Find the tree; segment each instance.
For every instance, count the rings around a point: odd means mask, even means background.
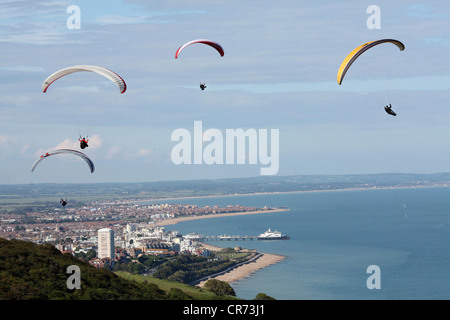
[[[254,299],[252,300],[276,300],[276,299],[272,297],[267,295],[264,293],[258,293]]]
[[[188,279],[189,275],[189,273],[185,271],[179,270],[178,270],[167,278],[167,279],[171,281],[175,281],[179,282],[186,283],[186,279]]]
[[[86,259],[89,260],[94,259],[92,258],[96,257],[96,251],[93,249],[89,249],[86,254]]]
[[[227,295],[236,296],[236,294],[234,290],[229,284],[229,283],[215,279],[210,279],[205,283],[204,287],[218,296],[223,296]]]
[[[192,300],[193,298],[189,295],[180,289],[178,288],[171,288],[167,295],[167,298],[171,300]]]

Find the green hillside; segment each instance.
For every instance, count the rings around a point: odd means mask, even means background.
[[[121,271],[114,272],[121,277],[138,282],[143,283],[151,283],[156,285],[163,290],[167,292],[170,296],[179,294],[181,292],[189,297],[185,299],[202,300],[238,300],[240,299],[231,296],[223,297],[219,297],[213,293],[207,290],[194,286],[174,281],[164,280],[152,277],[145,276],[133,274]]]
[[[212,299],[220,298],[208,292],[203,293],[199,288],[193,296],[194,289],[188,291],[164,283],[165,290],[161,289],[155,283],[130,280],[103,269],[97,269],[87,263],[81,261],[69,254],[63,254],[53,246],[49,244],[39,245],[30,242],[18,240],[8,240],[0,238],[0,300],[165,300]],[[70,265],[77,265],[80,269],[81,289],[68,289],[67,281],[73,272],[66,273]]]

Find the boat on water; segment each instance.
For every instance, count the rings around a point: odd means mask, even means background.
[[[258,236],[258,240],[283,240],[288,239],[290,238],[286,235],[284,235],[280,232],[276,230],[274,231],[273,231],[269,228],[266,232],[263,233]]]

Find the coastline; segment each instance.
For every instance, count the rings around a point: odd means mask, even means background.
[[[275,254],[263,253],[259,253],[259,256],[255,259],[237,267],[232,267],[221,274],[217,276],[213,276],[208,279],[215,279],[226,282],[230,284],[248,277],[257,271],[273,264],[280,262],[286,258],[285,256]],[[290,208],[278,208],[270,210],[263,210],[239,212],[214,214],[196,216],[192,216],[170,219],[165,220],[152,224],[155,226],[160,226],[173,225],[182,222],[201,219],[217,218],[221,217],[267,213],[272,213],[290,211]],[[211,251],[218,251],[223,249],[223,248],[200,242],[199,243],[201,246]],[[207,280],[198,283],[198,287],[203,287]]]
[[[337,188],[335,189],[319,189],[303,190],[281,191],[262,192],[248,193],[221,194],[213,195],[186,196],[178,197],[148,198],[150,199],[137,199],[119,200],[118,203],[126,203],[149,202],[171,200],[196,199],[210,198],[229,197],[251,196],[260,195],[286,194],[299,193],[331,192],[353,191],[364,190],[389,190],[406,189],[439,188],[447,188],[450,186],[444,185],[433,185],[429,186],[419,185],[414,185],[412,186],[382,186],[360,187]]]
[[[233,267],[229,270],[222,274],[209,279],[214,279],[227,282],[227,283],[231,284],[238,281],[248,277],[257,271],[261,269],[276,263],[280,262],[286,258],[285,256],[273,254],[264,253],[260,253],[260,256],[256,259],[248,263],[241,265],[237,267]],[[214,251],[222,250],[223,248],[210,245],[204,243],[200,243],[203,247],[209,250]],[[198,287],[203,287],[207,280],[198,283]]]
[[[214,214],[200,215],[182,217],[178,218],[168,219],[160,221],[154,223],[153,226],[160,226],[173,225],[182,222],[194,220],[214,218],[243,215],[250,215],[255,214],[270,213],[290,211],[290,209],[286,208],[275,208],[277,209],[268,210],[246,211],[241,212],[223,213]]]
[[[217,276],[213,276],[209,279],[215,279],[226,282],[230,284],[246,278],[261,269],[280,262],[284,260],[287,257],[281,255],[265,253],[259,253],[259,257],[252,261],[236,267],[232,267],[221,274]],[[359,188],[348,188],[324,190],[308,190],[296,191],[274,192],[261,193],[241,194],[217,195],[190,197],[155,199],[149,201],[153,201],[200,198],[220,197],[239,196],[247,196],[269,194],[311,193],[318,192],[331,192],[348,191],[361,190],[402,189],[427,188],[430,187],[418,186],[409,186],[407,187],[381,187]],[[181,222],[200,219],[216,218],[221,217],[243,215],[256,214],[274,212],[281,212],[290,211],[290,208],[278,208],[271,210],[262,210],[247,212],[239,212],[203,215],[199,216],[191,216],[164,220],[155,223],[154,225],[157,226],[173,225]],[[207,249],[213,251],[222,250],[223,248],[214,246],[200,242],[201,245]],[[202,288],[207,281],[207,280],[204,280],[197,285]]]

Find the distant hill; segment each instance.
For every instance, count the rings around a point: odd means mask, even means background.
[[[450,186],[450,173],[417,174],[403,173],[385,173],[381,174],[320,175],[270,176],[261,176],[245,178],[215,179],[147,182],[137,183],[107,183],[85,184],[56,184],[52,183],[42,184],[0,185],[0,204],[5,206],[17,204],[24,205],[30,204],[37,205],[36,200],[45,201],[50,200],[54,202],[57,197],[68,197],[72,200],[86,201],[93,200],[149,199],[153,198],[180,197],[259,193],[328,190],[359,188],[386,188]]]

